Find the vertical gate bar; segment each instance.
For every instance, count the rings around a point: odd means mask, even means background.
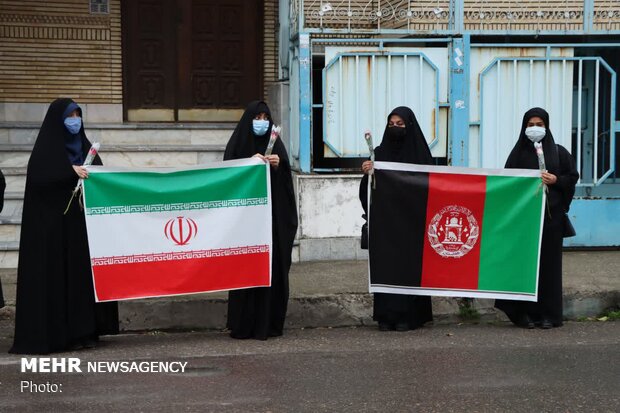
[[[374,136],[376,128],[376,112],[375,105],[376,95],[375,97],[376,91],[375,82],[376,78],[375,78],[377,70],[376,69],[376,63],[375,56],[373,53],[371,64],[371,73],[369,74],[371,81],[371,111],[372,125],[373,141],[373,145],[377,142],[374,140],[378,138]]]
[[[518,102],[517,95],[518,91],[517,87],[518,65],[518,60],[514,58],[513,63],[513,108],[511,120],[511,134],[516,130],[515,125],[515,116],[519,117],[518,116],[518,108],[517,106]]]
[[[596,58],[595,77],[595,94],[594,98],[595,102],[594,113],[594,148],[593,157],[594,155],[593,163],[594,167],[593,174],[593,182],[596,186],[598,179],[598,133],[599,97],[599,92],[600,70],[600,60]]]
[[[577,114],[578,118],[577,123],[577,145],[576,152],[577,170],[579,173],[579,177],[578,182],[580,184],[583,173],[581,169],[582,147],[581,148],[582,142],[582,93],[583,71],[583,60],[579,58],[578,69],[578,91]]]
[[[362,135],[363,131],[359,131],[358,128],[360,128],[359,117],[360,88],[359,83],[360,85],[359,78],[359,55],[356,55],[355,66],[356,73],[355,77],[356,89],[356,109],[355,122],[355,126],[354,130],[355,130],[354,138],[355,142],[356,154],[358,157],[360,154],[360,149],[359,145]],[[358,136],[358,132],[362,132],[359,134]]]
[[[550,60],[546,58],[545,63],[545,109],[549,111],[550,90]]]
[[[407,106],[409,106],[407,98],[408,92],[407,94],[408,89],[407,76],[407,54],[403,55],[403,87],[404,93],[403,91],[404,97],[404,101]]]
[[[534,62],[531,58],[530,60],[530,64],[529,69],[530,69],[529,74],[529,86],[528,107],[532,107],[534,106],[532,102],[533,88],[533,68]]]
[[[312,162],[311,158],[312,150],[312,133],[311,129],[312,109],[311,76],[311,46],[310,35],[307,33],[300,33],[299,38],[299,127],[299,161],[302,172],[310,172],[312,167]]]
[[[392,94],[391,67],[391,55],[388,54],[387,59],[387,90],[388,94],[387,99],[388,107],[388,111],[392,109],[392,104],[391,100]]]
[[[616,134],[618,125],[620,122],[615,122],[616,106],[617,102],[616,101],[617,98],[616,93],[616,82],[617,76],[615,72],[610,73],[611,77],[611,97],[610,120],[610,171],[616,172],[615,168],[616,162]],[[617,173],[613,173],[614,176],[613,181],[615,184]]]
[[[344,147],[344,135],[343,130],[344,118],[343,89],[344,91],[343,84],[343,61],[342,56],[339,56],[338,65],[339,63],[339,111],[338,116],[335,118],[338,119],[339,125],[339,150],[342,151]]]
[[[464,34],[462,39],[454,38],[449,49],[449,90],[448,101],[450,105],[448,116],[447,144],[448,152],[448,165],[459,166],[469,166],[470,115],[469,108],[470,100],[469,95],[470,87],[476,88],[475,82],[470,82],[470,35]],[[457,55],[456,49],[462,50],[460,66],[454,58]],[[481,128],[479,128],[479,140],[481,140],[480,133]],[[437,135],[439,138],[439,129]]]
[[[566,83],[566,61],[564,58],[562,61],[562,84],[561,91],[562,89],[561,112],[561,117],[562,121],[561,130],[561,137],[564,138],[565,136],[565,129],[566,123],[565,116],[566,88],[564,87]]]
[[[418,95],[417,110],[420,111],[422,110],[421,104],[422,106],[423,92],[423,70],[424,68],[423,63],[423,58],[420,54],[418,57],[419,69],[418,91]]]
[[[500,150],[500,139],[499,134],[501,121],[500,118],[500,111],[498,107],[500,101],[501,95],[501,60],[497,60],[497,80],[495,114],[496,121],[495,140],[495,163],[494,167],[497,167],[497,162],[499,162]]]

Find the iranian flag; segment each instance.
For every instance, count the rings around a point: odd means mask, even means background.
[[[96,301],[119,300],[207,292],[265,286],[270,286],[272,237],[269,166],[260,160],[245,159],[215,163],[198,167],[172,169],[166,168],[130,169],[89,166],[89,178],[84,181],[83,197]]]
[[[494,298],[537,301],[538,267],[544,215],[545,195],[538,170],[506,169],[483,169],[428,166],[383,162],[375,162],[374,170],[376,185],[370,201],[369,246],[370,292],[422,295]]]

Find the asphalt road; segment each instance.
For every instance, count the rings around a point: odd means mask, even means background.
[[[99,348],[53,355],[56,357],[78,357],[82,368],[95,361],[144,361],[187,362],[183,373],[107,373],[103,372],[61,373],[20,373],[21,357],[7,354],[10,337],[0,337],[0,411],[37,412],[185,411],[242,412],[389,412],[620,412],[620,322],[572,322],[553,330],[525,330],[506,325],[440,325],[406,333],[390,332],[382,333],[371,327],[352,328],[288,330],[283,337],[265,342],[232,340],[223,332],[166,333],[130,334],[104,338]],[[55,383],[62,392],[33,392],[34,386],[54,390]]]

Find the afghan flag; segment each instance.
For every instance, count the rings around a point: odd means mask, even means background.
[[[485,169],[427,166],[397,163],[375,162],[374,170],[375,188],[370,193],[369,248],[370,292],[422,295],[493,298],[536,301],[540,250],[544,215],[545,195],[538,170],[510,169]]]
[[[247,159],[221,162],[190,168],[169,168],[131,169],[100,167],[89,167],[89,178],[84,181],[83,197],[96,301],[105,301],[196,293],[266,286],[270,286],[271,274],[272,228],[270,194],[269,166],[260,160]]]

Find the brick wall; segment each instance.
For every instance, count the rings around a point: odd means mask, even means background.
[[[121,31],[120,0],[109,0],[109,14],[91,14],[87,0],[48,0],[44,1],[24,0],[0,0],[0,97],[0,102],[49,102],[59,96],[70,96],[83,103],[122,103]]]

